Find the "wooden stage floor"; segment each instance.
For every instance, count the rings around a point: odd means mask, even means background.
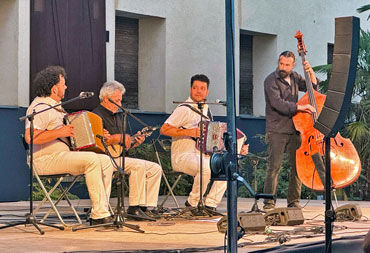
[[[0,229],[0,252],[128,252],[143,251],[148,252],[156,250],[163,252],[223,252],[223,247],[225,240],[225,236],[217,230],[217,217],[193,220],[183,218],[161,219],[156,222],[140,221],[126,221],[127,223],[139,225],[146,233],[140,233],[125,227],[118,230],[114,228],[103,228],[74,231],[69,226],[63,231],[48,227],[40,226],[46,233],[42,236],[34,227],[21,225],[9,228]],[[237,252],[251,252],[275,247],[280,245],[278,240],[286,241],[283,245],[288,245],[322,241],[326,239],[323,231],[325,227],[323,214],[325,207],[323,200],[311,200],[303,209],[305,223],[297,226],[269,226],[273,234],[259,233],[247,233],[238,241],[239,247]],[[363,216],[360,221],[335,222],[333,239],[340,238],[366,235],[370,228],[370,221],[366,218],[370,217],[370,202],[346,202],[340,201],[339,206],[350,203],[360,205]],[[28,202],[8,202],[0,204],[0,224],[5,224],[14,221],[24,221],[24,214],[28,212]],[[249,211],[254,203],[253,199],[238,198],[238,212]],[[74,200],[73,204],[84,217],[84,208],[89,207],[89,200]],[[222,213],[226,213],[226,197],[217,209]],[[286,207],[286,200],[279,199],[276,207]],[[164,206],[169,208],[176,207],[170,198]],[[184,204],[186,197],[179,196],[178,200],[180,205]],[[117,199],[111,199],[113,208]],[[51,222],[57,222],[56,218],[51,216]],[[305,205],[308,200],[302,200],[301,204]],[[262,209],[262,200],[259,205]],[[61,204],[66,207],[66,202]]]

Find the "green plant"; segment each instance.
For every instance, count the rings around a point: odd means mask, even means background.
[[[34,201],[42,201],[45,195],[42,190],[40,186],[37,182],[33,182],[33,188],[32,197]],[[41,179],[47,191],[51,191],[50,190],[53,186],[51,180],[43,179]],[[51,199],[56,200],[59,198],[62,192],[59,188],[58,188],[53,191],[54,192],[50,195],[51,197]],[[78,199],[78,196],[74,195],[70,193],[67,193],[67,196],[71,199]]]
[[[240,161],[239,166],[240,167],[239,171],[240,175],[244,177],[251,186],[253,190],[255,189],[254,184],[254,166],[256,166],[257,192],[262,194],[264,183],[265,177],[265,173],[267,166],[267,160],[258,160],[247,158],[245,158]],[[277,198],[287,198],[290,171],[288,155],[284,155],[284,157],[279,175],[277,188],[276,193]],[[301,199],[316,199],[318,194],[310,189],[303,185],[302,184]],[[238,191],[238,196],[241,197],[252,197],[252,196],[243,184],[239,184]],[[266,157],[268,152],[264,151],[256,155],[262,157]],[[257,160],[257,165],[255,164]]]
[[[135,148],[129,150],[128,155],[130,157],[142,159],[158,163],[156,155],[152,144],[143,143],[139,146]],[[171,156],[170,152],[158,152],[163,170],[171,186],[176,179],[177,174],[173,173],[173,170],[171,166]],[[189,176],[182,176],[181,179],[176,186],[174,190],[175,195],[185,196],[188,195],[191,190],[193,179]],[[162,195],[166,194],[168,191],[166,186],[163,180],[162,180],[159,194]]]

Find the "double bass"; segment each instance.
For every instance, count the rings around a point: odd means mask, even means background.
[[[325,152],[325,146],[324,135],[313,127],[316,122],[325,102],[326,96],[313,89],[312,82],[308,73],[304,70],[307,91],[301,99],[296,104],[301,105],[309,104],[315,108],[316,112],[311,114],[302,112],[298,112],[293,118],[293,120],[296,130],[300,132],[302,142],[300,147],[296,150],[296,167],[298,176],[304,185],[316,191],[324,191],[324,187],[322,179],[319,175],[319,171],[312,158],[313,155],[318,155],[322,158]],[[332,188],[339,189],[347,186],[356,181],[360,174],[361,170],[361,163],[357,152],[352,142],[348,139],[342,137],[339,132],[335,137],[330,139],[331,174]],[[298,30],[294,37],[298,40],[298,52],[302,61],[302,66],[305,61],[306,49],[303,40],[303,34]]]

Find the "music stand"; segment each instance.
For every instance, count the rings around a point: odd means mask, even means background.
[[[2,226],[0,229],[11,227],[19,225],[25,225],[29,224],[34,226],[43,236],[44,232],[39,226],[40,225],[48,226],[62,230],[64,230],[64,227],[57,226],[52,224],[49,224],[38,221],[33,212],[33,152],[34,130],[34,116],[35,116],[49,110],[75,101],[80,99],[84,99],[93,96],[82,91],[79,96],[58,104],[49,107],[38,112],[34,110],[31,114],[20,117],[18,120],[23,121],[27,119],[30,121],[30,165],[29,164],[30,170],[29,178],[30,183],[29,192],[29,212],[25,216],[26,220],[24,221],[14,223]]]

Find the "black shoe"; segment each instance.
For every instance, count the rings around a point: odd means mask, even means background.
[[[90,224],[91,226],[96,225],[104,224],[113,223],[113,220],[111,216],[108,216],[108,217],[97,219],[90,219]]]
[[[142,210],[139,206],[129,206],[127,210],[127,214],[128,218],[131,218],[135,220],[143,220],[156,221],[155,219],[150,217],[144,212]]]
[[[185,205],[187,207],[192,207],[190,203],[186,200]]]
[[[205,208],[210,211],[216,212],[216,207],[213,207],[205,205]]]
[[[154,219],[156,219],[156,220],[161,218],[161,216],[157,210],[152,210],[154,209],[150,210],[148,208],[145,212],[146,215]]]

